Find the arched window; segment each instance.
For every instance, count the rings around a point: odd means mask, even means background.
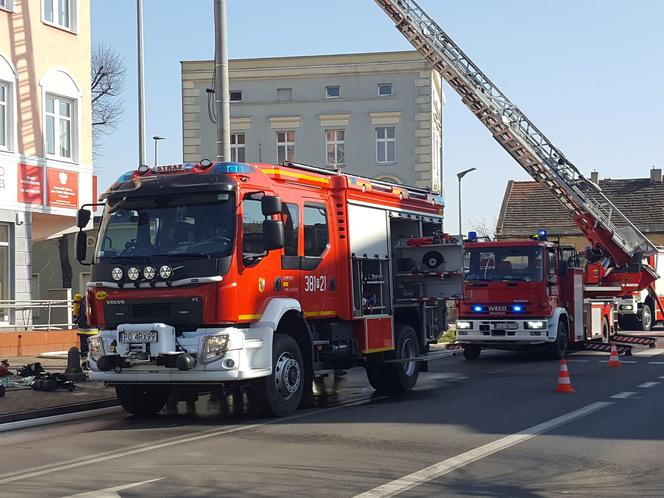
[[[14,151],[15,148],[16,126],[15,94],[16,90],[16,73],[13,67],[7,58],[0,54],[0,151]]]
[[[391,175],[381,175],[375,178],[377,179],[375,180],[388,182],[392,183],[403,184],[403,181],[398,178],[398,177]]]
[[[79,136],[79,118],[81,93],[78,85],[75,81],[64,69],[52,69],[39,81],[42,88],[44,144],[45,157],[70,162],[78,162]]]

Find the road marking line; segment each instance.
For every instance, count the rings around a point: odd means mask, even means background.
[[[624,360],[620,359],[620,363],[629,364],[637,364],[638,362],[639,361],[628,360]],[[600,360],[599,363],[607,363],[610,361],[608,360]]]
[[[654,387],[660,384],[660,382],[646,382],[639,385],[637,385],[637,387],[642,388],[647,388]]]
[[[508,436],[447,459],[398,479],[384,484],[378,487],[358,495],[354,498],[365,498],[390,497],[408,490],[449,473],[460,468],[498,452],[524,442],[530,439],[614,404],[613,402],[596,402],[582,408]]]
[[[655,365],[664,365],[664,361],[652,361],[648,362],[648,364]]]
[[[634,349],[633,351],[633,355],[635,356],[646,357],[650,357],[658,355],[664,353],[664,349],[658,348],[649,348],[647,349]]]
[[[635,392],[621,392],[614,395],[610,396],[610,398],[617,399],[625,399],[630,397],[636,394]]]
[[[569,364],[569,362],[580,363],[586,363],[592,361],[588,359],[568,359],[566,360]]]
[[[371,401],[385,400],[389,396],[372,396],[340,404],[336,406],[267,421],[248,425],[236,425],[227,427],[223,429],[215,429],[199,432],[191,435],[165,439],[159,442],[136,446],[126,450],[122,449],[84,456],[57,464],[50,464],[3,475],[0,479],[0,484],[8,483],[40,476],[74,468],[156,450],[173,446],[197,441],[265,426],[326,413],[344,408],[366,404]]]
[[[659,377],[657,378],[659,379],[664,379],[664,375],[663,375]]]
[[[153,479],[140,482],[131,483],[103,489],[91,491],[65,497],[63,498],[109,498],[122,497],[118,492],[137,487],[164,479],[163,477]]]

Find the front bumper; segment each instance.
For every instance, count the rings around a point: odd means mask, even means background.
[[[616,307],[619,315],[641,315],[641,307],[635,298],[616,298]]]
[[[551,319],[546,318],[492,319],[483,319],[474,318],[458,318],[457,323],[457,340],[463,344],[498,345],[504,346],[515,345],[538,345],[555,342],[557,333]],[[542,322],[542,328],[536,329],[527,327],[529,322]],[[460,323],[469,324],[460,329]]]
[[[118,355],[122,366],[108,371],[101,371],[97,362],[100,358],[89,357],[90,379],[112,383],[183,383],[230,382],[269,376],[272,368],[272,330],[266,327],[238,328],[233,327],[211,328],[201,328],[176,336],[173,328],[165,324],[150,323],[148,324],[131,324],[132,329],[156,330],[158,334],[158,341],[149,345],[149,352],[138,351],[139,347],[120,342],[119,330],[101,330],[99,336],[103,342],[103,355],[108,356]],[[228,335],[229,339],[226,352],[208,363],[204,363],[201,359],[205,338],[212,335]],[[177,354],[177,352],[186,352],[197,359],[193,368],[184,371],[174,367],[157,365],[159,355]]]

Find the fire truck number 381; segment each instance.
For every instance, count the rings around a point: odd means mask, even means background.
[[[305,285],[304,292],[312,292],[319,291],[324,292],[326,289],[326,276],[317,277],[313,275],[306,275],[305,278]]]

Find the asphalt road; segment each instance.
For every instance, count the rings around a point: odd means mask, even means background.
[[[554,393],[559,365],[536,354],[500,352],[486,354],[477,362],[467,362],[460,356],[438,360],[422,375],[415,390],[392,399],[374,396],[360,369],[345,378],[341,396],[282,420],[257,419],[201,398],[194,414],[162,415],[150,421],[135,420],[122,413],[72,423],[5,433],[0,436],[0,497],[60,497],[77,495],[90,497],[261,496],[344,497],[363,496],[591,496],[664,496],[664,349],[649,349],[623,360],[622,368],[607,368],[607,353],[575,353],[568,358],[574,394]]]

